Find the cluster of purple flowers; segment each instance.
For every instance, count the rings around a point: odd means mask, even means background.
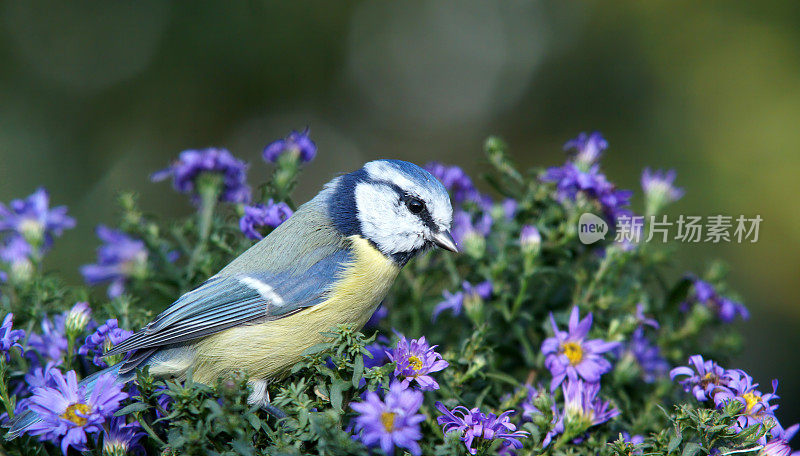
[[[630,215],[629,206],[632,192],[627,190],[618,190],[605,176],[600,170],[597,162],[603,150],[607,148],[608,144],[599,133],[595,132],[590,135],[583,133],[565,144],[565,150],[575,149],[577,152],[573,158],[561,167],[551,167],[539,178],[544,182],[551,182],[556,184],[558,198],[563,201],[568,200],[575,201],[580,193],[598,204],[603,212],[612,220],[616,220],[620,215]]]
[[[487,237],[491,231],[493,221],[491,217],[488,213],[484,212],[475,216],[472,215],[468,212],[461,210],[456,210],[453,216],[452,235],[458,245],[463,245],[469,242],[470,238],[480,240]]]
[[[385,359],[395,363],[394,379],[383,399],[375,392],[368,392],[363,401],[351,404],[352,409],[360,414],[354,420],[356,435],[365,445],[381,447],[385,453],[391,454],[395,446],[408,449],[414,456],[422,453],[417,441],[422,437],[418,424],[425,419],[424,415],[417,413],[423,401],[422,391],[429,391],[439,389],[439,384],[430,374],[443,370],[450,365],[435,350],[436,346],[430,346],[424,338],[408,340],[405,336],[400,335],[396,346],[391,350],[385,350],[382,339],[367,347],[372,355],[372,359],[364,358],[366,368],[382,365]]]
[[[249,238],[255,240],[261,240],[264,236],[259,232],[258,228],[263,227],[275,228],[281,224],[293,214],[291,208],[284,202],[275,203],[271,198],[266,204],[258,204],[251,206],[248,205],[244,206],[244,214],[240,219],[239,225],[242,232]]]
[[[491,281],[486,281],[473,285],[465,280],[462,284],[462,290],[452,293],[446,290],[443,293],[444,300],[435,306],[432,315],[434,322],[439,314],[445,310],[450,310],[455,315],[460,315],[465,304],[469,305],[473,301],[478,300],[480,301],[488,299],[493,293],[493,286]]]
[[[693,278],[693,283],[692,292],[690,296],[690,302],[698,303],[705,306],[714,312],[720,320],[726,323],[733,322],[738,316],[745,320],[749,319],[750,314],[748,310],[744,305],[729,298],[719,295],[711,284],[698,278]],[[689,302],[682,305],[684,310],[689,310]]]
[[[274,141],[265,147],[263,151],[263,157],[266,162],[275,163],[282,157],[287,156],[294,160],[298,160],[301,162],[309,162],[313,160],[316,155],[317,149],[317,145],[309,138],[309,129],[307,128],[302,132],[292,131],[286,138]]]
[[[31,370],[24,375],[24,382],[12,386],[17,396],[25,396],[17,403],[15,414],[24,413],[29,410],[37,414],[40,420],[24,431],[29,434],[60,447],[65,456],[71,448],[81,451],[87,450],[88,437],[103,435],[103,448],[113,452],[103,454],[124,454],[136,448],[138,442],[144,434],[138,423],[127,423],[124,417],[114,418],[114,414],[128,396],[112,374],[102,374],[92,381],[93,385],[90,391],[87,384],[80,384],[75,371],[63,372],[58,366],[63,363],[69,346],[68,342],[96,324],[91,319],[91,310],[86,302],[78,302],[69,310],[41,322],[41,333],[31,333],[24,348],[19,342],[25,339],[25,331],[12,329],[13,315],[7,313],[0,328],[0,362],[8,360],[11,349],[18,348],[31,362]],[[122,340],[131,332],[119,329],[115,320],[109,320],[86,339],[86,344],[77,352],[84,355],[93,354],[95,363],[102,368],[105,364],[99,361],[104,347]]]
[[[469,409],[460,405],[451,410],[440,402],[436,402],[436,408],[443,414],[437,418],[437,422],[443,427],[443,434],[458,433],[470,454],[477,454],[478,448],[482,443],[500,439],[505,447],[522,448],[522,444],[519,439],[528,437],[528,432],[517,430],[516,425],[510,422],[510,415],[515,412],[511,410],[503,412],[500,416],[491,413],[485,414],[477,408]]]
[[[660,347],[651,341],[645,333],[645,327],[649,326],[655,329],[659,329],[660,324],[655,320],[644,315],[644,304],[638,303],[636,309],[634,320],[638,325],[631,335],[630,340],[619,347],[618,353],[618,357],[621,358],[628,356],[639,366],[643,375],[643,380],[648,383],[652,383],[658,379],[666,377],[670,369],[670,365],[663,356]]]
[[[97,366],[103,368],[108,367],[108,363],[104,359],[104,355],[109,349],[125,340],[133,334],[133,332],[119,328],[117,319],[109,319],[97,328],[93,333],[86,337],[84,344],[79,348],[78,353],[85,356],[91,355],[93,363]]]
[[[104,242],[97,250],[98,260],[96,264],[90,264],[82,266],[80,271],[87,283],[93,285],[106,282],[110,282],[107,293],[109,298],[115,298],[124,293],[127,282],[132,278],[142,279],[147,275],[148,251],[143,241],[134,238],[120,231],[109,228],[103,225],[99,225],[96,230],[97,236]]]
[[[51,318],[43,318],[40,324],[40,332],[31,332],[28,337],[27,346],[26,357],[35,365],[52,363],[58,365],[63,364],[68,348],[68,343],[65,324],[66,318],[66,312],[55,315]]]
[[[74,228],[75,220],[67,215],[67,206],[49,207],[49,194],[44,188],[39,188],[32,194],[24,199],[13,200],[7,207],[0,202],[0,232],[5,232],[12,236],[19,236],[29,243],[34,248],[41,249],[41,253],[52,244],[53,238],[61,235],[64,230]]]
[[[550,370],[552,377],[550,388],[551,395],[561,384],[564,402],[563,410],[559,410],[554,404],[554,426],[544,439],[543,445],[547,446],[555,436],[563,433],[568,429],[578,429],[581,433],[590,427],[604,423],[620,413],[598,397],[600,389],[600,377],[611,370],[612,365],[603,355],[619,348],[620,344],[616,342],[607,342],[601,339],[587,339],[592,323],[593,315],[590,313],[582,320],[577,306],[571,310],[567,331],[560,331],[551,312],[550,320],[554,335],[543,342],[541,350],[545,357],[545,366]],[[532,405],[527,404],[528,416],[537,411]]]
[[[431,162],[424,167],[428,171],[442,183],[452,196],[455,203],[460,204],[469,201],[477,202],[481,200],[482,196],[473,183],[470,177],[459,166],[448,166],[438,162]]]
[[[0,282],[4,282],[10,278],[15,281],[25,281],[33,274],[33,261],[38,261],[52,245],[54,238],[59,236],[67,229],[75,227],[75,220],[67,215],[67,206],[49,207],[49,196],[45,188],[40,188],[24,199],[13,200],[8,206],[0,203]]]
[[[170,166],[151,175],[151,180],[156,181],[161,181],[172,177],[174,188],[181,193],[190,194],[196,202],[199,201],[198,184],[200,178],[204,175],[210,175],[217,176],[222,179],[222,187],[219,194],[219,200],[235,203],[247,203],[250,199],[250,188],[247,184],[246,172],[248,164],[236,158],[226,149],[209,148],[202,150],[187,150],[180,153],[179,158]]]
[[[679,382],[686,392],[691,392],[698,401],[710,403],[719,408],[735,400],[742,404],[742,415],[738,417],[734,429],[740,431],[754,425],[762,424],[770,429],[769,434],[772,441],[782,440],[784,444],[793,436],[797,429],[796,425],[786,429],[781,426],[774,413],[778,406],[770,402],[778,399],[776,392],[777,380],[772,380],[772,393],[763,393],[757,389],[759,384],[754,382],[752,377],[740,369],[725,369],[712,360],[706,360],[700,355],[694,355],[689,358],[688,366],[680,366],[671,370],[670,376],[673,380],[683,377]],[[761,440],[762,445],[767,444],[767,439],[765,435]]]

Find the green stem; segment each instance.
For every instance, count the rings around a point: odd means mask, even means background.
[[[609,266],[611,263],[611,259],[612,253],[607,252],[605,257],[603,259],[597,272],[587,288],[580,301],[588,304],[589,300],[593,293],[596,286],[601,280],[607,271]]]
[[[198,213],[198,218],[199,232],[198,241],[191,255],[188,270],[192,271],[197,263],[202,253],[205,251],[211,228],[214,213],[219,196],[221,192],[222,184],[221,176],[216,175],[206,174],[199,177],[197,186],[200,199],[200,209]]]
[[[511,313],[511,317],[512,319],[516,317],[527,294],[527,291],[533,269],[533,259],[526,255],[524,259],[523,273],[520,279],[520,288],[513,305]]]
[[[0,354],[0,400],[2,400],[5,409],[8,415],[9,420],[14,419],[14,405],[9,397],[6,379],[7,366],[4,357]]]

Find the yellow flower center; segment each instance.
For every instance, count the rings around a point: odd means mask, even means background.
[[[408,360],[410,367],[415,371],[419,371],[423,366],[423,362],[416,356],[413,355],[409,356]]]
[[[745,413],[751,413],[753,407],[761,401],[761,396],[753,392],[748,392],[742,396],[745,400],[746,404]]]
[[[78,425],[78,426],[82,426],[86,424],[88,420],[85,416],[89,414],[90,408],[87,404],[79,403],[68,406],[66,410],[60,417],[64,419],[68,420]]]
[[[580,363],[583,357],[583,352],[582,348],[579,343],[573,342],[566,342],[561,345],[561,351],[569,360],[571,365],[576,365]]]
[[[381,415],[381,422],[387,432],[393,432],[394,428],[395,414],[391,412],[382,412]]]
[[[704,388],[708,386],[710,384],[714,384],[714,385],[718,384],[718,378],[715,374],[711,373],[708,373],[704,375],[700,381],[700,385]]]

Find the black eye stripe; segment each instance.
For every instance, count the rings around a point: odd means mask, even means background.
[[[419,199],[423,202],[424,210],[419,213],[414,215],[420,218],[427,228],[436,233],[439,229],[437,225],[434,221],[427,206],[424,201],[425,200]],[[373,183],[385,185],[393,190],[398,196],[400,200],[404,205],[407,198],[417,198],[417,197],[409,194],[396,184],[385,180],[372,180]]]

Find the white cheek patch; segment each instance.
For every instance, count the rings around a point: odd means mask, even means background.
[[[284,306],[284,301],[280,295],[274,291],[273,287],[257,279],[250,277],[243,277],[238,280],[243,284],[258,292],[264,299],[273,305],[279,307]]]
[[[411,194],[415,194],[427,203],[429,211],[434,222],[440,230],[449,230],[452,222],[452,209],[449,197],[446,192],[440,192],[427,186],[421,186],[408,178],[403,172],[399,170],[393,165],[384,161],[374,161],[366,164],[364,168],[372,179],[391,182],[402,189],[406,189]]]
[[[363,182],[356,185],[355,194],[358,216],[362,231],[366,238],[376,243],[381,251],[387,254],[412,251],[422,247],[424,243],[423,234],[426,230],[421,220],[417,217],[412,215],[400,201],[398,196],[390,187]]]

